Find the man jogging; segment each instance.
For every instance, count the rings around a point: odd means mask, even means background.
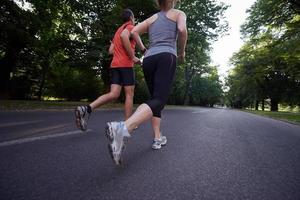
[[[109,54],[113,54],[113,57],[110,68],[110,83],[111,83],[109,92],[99,97],[89,105],[78,106],[75,110],[76,123],[77,127],[83,131],[87,130],[87,121],[89,117],[93,110],[105,104],[117,99],[120,95],[122,87],[124,87],[125,95],[125,103],[124,107],[125,119],[128,119],[132,113],[134,92],[135,82],[135,76],[133,68],[134,63],[139,63],[139,59],[134,54],[136,44],[134,40],[130,38],[130,33],[134,27],[135,20],[133,12],[129,9],[125,9],[122,14],[122,19],[124,23],[118,28],[111,43],[109,50]]]

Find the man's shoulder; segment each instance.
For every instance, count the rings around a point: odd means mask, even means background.
[[[128,29],[126,30],[131,31],[134,27],[135,26],[131,23],[127,22],[123,24],[118,28],[119,33],[120,31],[120,34],[123,30]]]
[[[134,27],[135,26],[131,23],[130,23],[126,25],[126,29],[133,29]]]

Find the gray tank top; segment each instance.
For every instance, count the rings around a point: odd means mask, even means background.
[[[146,53],[145,57],[148,57],[157,54],[165,52],[171,53],[177,56],[177,23],[168,18],[167,19],[166,13],[161,11],[162,12],[156,13],[158,14],[158,18],[150,25],[149,30],[149,34],[150,44],[149,48]]]

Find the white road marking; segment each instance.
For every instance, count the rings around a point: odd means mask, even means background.
[[[32,124],[41,122],[43,120],[36,120],[32,121],[26,121],[16,122],[8,123],[0,124],[0,128],[7,127],[22,125],[28,124]]]
[[[68,126],[70,126],[73,124],[69,123],[64,123],[66,124],[62,124],[45,127],[39,128],[34,128],[27,130],[23,132],[26,135],[33,135],[39,133],[48,132],[50,131],[55,132],[55,130],[60,130]]]
[[[60,133],[48,135],[35,137],[25,138],[18,139],[10,141],[2,142],[0,143],[0,147],[10,146],[13,145],[26,143],[41,140],[45,140],[47,139],[61,137],[71,135],[78,134],[82,133],[83,134],[92,130],[90,129],[89,129],[84,132],[83,132],[80,130],[73,131]]]

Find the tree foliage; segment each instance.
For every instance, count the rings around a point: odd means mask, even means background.
[[[191,96],[195,91],[192,90],[192,83],[194,78],[200,77],[204,74],[209,72],[209,67],[210,59],[209,55],[210,45],[212,41],[216,40],[217,37],[223,34],[227,31],[228,27],[228,23],[224,18],[224,13],[228,6],[222,3],[218,4],[215,0],[203,1],[199,0],[195,1],[187,0],[179,4],[179,8],[187,13],[187,22],[189,38],[188,43],[186,60],[185,64],[181,66],[184,70],[184,97],[183,103],[187,105],[190,103]]]
[[[68,100],[93,99],[106,91],[109,85],[108,70],[111,59],[107,51],[115,31],[121,24],[120,13],[125,8],[132,9],[137,20],[141,21],[158,11],[154,0],[139,1],[135,0],[84,0],[80,1],[74,0],[2,0],[0,6],[1,11],[0,18],[0,25],[1,35],[0,42],[1,84],[0,98],[27,99],[40,99],[44,96],[51,96]],[[214,0],[201,0],[193,1],[187,0],[180,3],[177,7],[186,12],[188,18],[189,38],[187,50],[187,62],[178,68],[173,92],[169,101],[177,104],[188,103],[209,105],[211,102],[206,103],[202,100],[204,95],[209,96],[212,89],[204,90],[219,82],[215,79],[207,78],[214,76],[210,66],[209,50],[211,42],[227,30],[227,23],[224,19],[224,12],[227,6]],[[141,68],[136,68],[137,82],[135,100],[139,102],[144,101],[148,95]],[[195,85],[202,83],[203,90],[199,90]],[[147,43],[146,35],[143,39]],[[215,104],[215,100],[210,100]]]
[[[251,8],[248,12],[250,14],[247,20],[242,27],[242,32],[247,40],[246,44],[232,58],[232,62],[235,67],[232,72],[228,77],[227,84],[230,88],[228,95],[229,100],[231,105],[237,107],[246,107],[252,104],[256,104],[256,109],[258,102],[263,102],[269,98],[272,111],[278,111],[278,103],[293,105],[300,105],[300,37],[300,22],[299,3],[296,1],[288,1],[278,0],[274,1],[266,0],[258,0]]]

